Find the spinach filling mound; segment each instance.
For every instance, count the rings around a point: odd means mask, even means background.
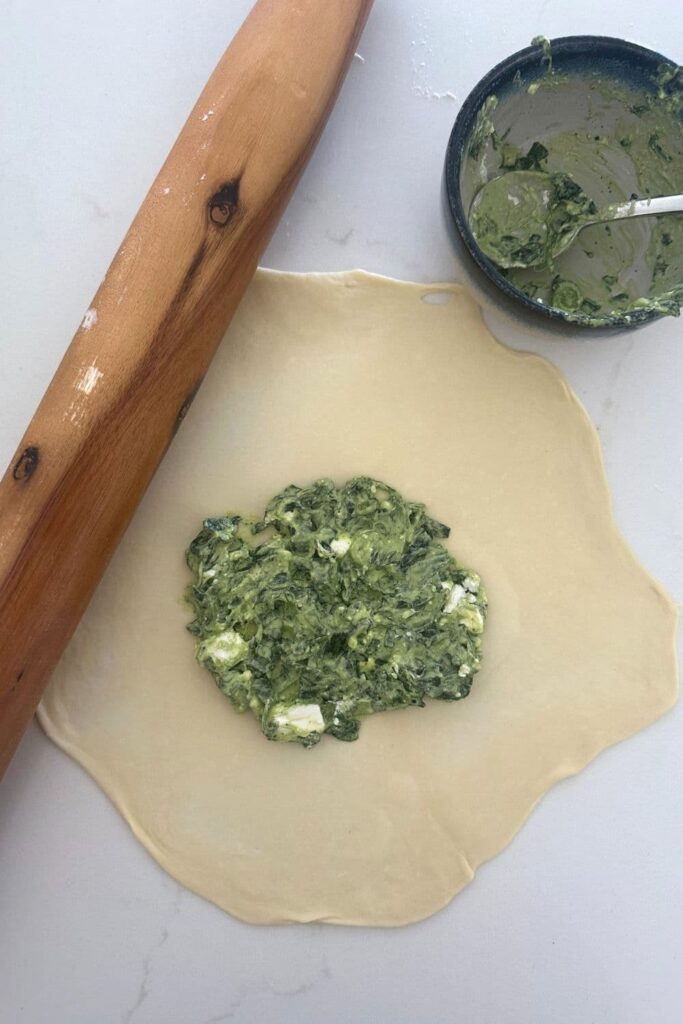
[[[260,522],[235,515],[207,519],[187,552],[187,564],[197,578],[187,591],[195,616],[188,628],[196,638],[195,655],[238,711],[253,710],[267,739],[299,742],[309,748],[326,733],[346,742],[357,738],[363,715],[424,703],[426,697],[450,701],[467,697],[479,665],[487,602],[478,574],[460,567],[440,541],[449,536],[449,528],[428,516],[423,505],[405,501],[395,489],[369,478],[359,477],[338,488],[327,478],[303,488],[291,485],[271,499]]]

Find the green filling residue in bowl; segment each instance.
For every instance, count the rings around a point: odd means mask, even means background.
[[[572,181],[578,189],[579,205],[568,208],[556,203],[556,218],[548,224],[544,209],[533,209],[534,199],[518,204],[518,219],[492,196],[489,208],[471,209],[469,223],[482,248],[494,262],[508,262],[518,248],[522,259],[531,255],[528,265],[500,269],[503,276],[535,302],[562,310],[568,320],[595,326],[639,320],[645,314],[678,315],[683,304],[683,213],[588,226],[564,253],[547,260],[548,234],[567,229],[573,217],[635,198],[683,193],[683,77],[680,68],[661,66],[650,91],[637,92],[597,74],[580,77],[554,74],[548,41],[538,40],[543,46],[543,71],[530,85],[518,79],[511,97],[489,96],[483,105],[472,132],[461,186],[466,205],[468,189],[471,201],[484,183],[501,178],[499,199],[503,200],[504,179],[524,170],[547,176],[547,182]],[[540,230],[529,230],[530,221],[541,225]],[[534,132],[534,121],[544,129]]]
[[[454,702],[467,697],[479,666],[487,600],[478,574],[459,565],[443,544],[450,530],[429,516],[423,505],[404,500],[394,488],[361,476],[339,488],[325,478],[307,487],[289,486],[270,501],[259,522],[234,514],[206,520],[187,552],[187,562],[196,579],[187,592],[196,616],[188,628],[196,637],[195,655],[238,711],[253,711],[267,739],[291,741],[312,747],[325,732],[341,740],[356,740],[363,715],[425,703],[427,697]]]

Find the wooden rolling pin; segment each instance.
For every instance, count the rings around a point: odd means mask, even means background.
[[[159,463],[185,415],[332,108],[373,0],[258,0],[216,68],[132,224],[30,424],[0,485],[0,778],[32,716],[46,684]]]

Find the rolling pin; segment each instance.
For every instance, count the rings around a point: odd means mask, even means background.
[[[132,223],[41,402],[0,485],[0,778],[35,710],[45,686],[156,469],[186,413],[333,106],[373,0],[258,0],[217,66]]]

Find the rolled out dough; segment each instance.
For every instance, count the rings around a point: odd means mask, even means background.
[[[441,908],[472,879],[476,867],[506,846],[543,793],[555,782],[578,771],[600,751],[652,722],[676,699],[675,606],[637,562],[615,528],[596,432],[559,373],[541,358],[508,350],[487,333],[473,299],[459,286],[419,286],[358,273],[304,276],[259,272],[191,409],[55,675],[38,713],[46,732],[98,780],[152,855],[181,883],[250,922],[320,921],[391,926],[417,920]],[[238,715],[195,660],[181,595],[189,577],[183,555],[204,517],[232,510],[255,514],[283,486],[332,475],[339,483],[358,473],[383,479],[451,526],[452,552],[481,571],[490,599],[483,667],[467,700],[381,714],[366,720],[356,743],[325,739],[314,749],[265,741],[252,715]]]

